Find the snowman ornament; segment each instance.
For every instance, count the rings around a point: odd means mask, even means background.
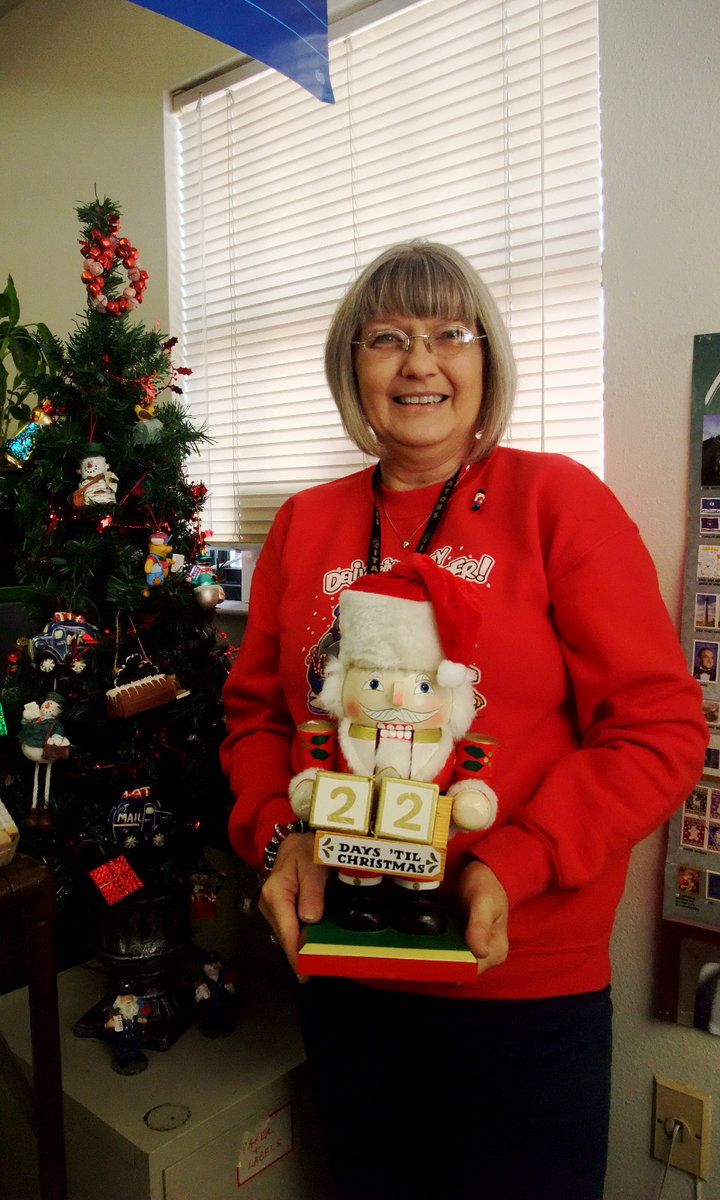
[[[102,447],[93,447],[82,459],[78,472],[80,476],[80,485],[73,494],[73,502],[76,507],[87,505],[106,504],[115,503],[119,479],[109,467]]]
[[[69,758],[69,743],[59,719],[64,698],[52,691],[40,705],[33,701],[24,706],[21,728],[18,737],[23,755],[35,764],[31,809],[26,820],[27,827],[46,829],[50,827],[49,801],[52,765],[56,760]],[[39,794],[39,776],[41,767],[45,767],[44,793],[41,800]]]

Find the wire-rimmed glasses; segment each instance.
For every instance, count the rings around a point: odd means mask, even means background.
[[[371,330],[364,338],[353,341],[353,345],[361,346],[376,355],[387,357],[410,353],[416,339],[423,339],[427,348],[439,358],[447,358],[455,356],[471,345],[485,338],[485,334],[477,335],[465,326],[456,322],[440,324],[428,333],[410,334],[393,327],[381,327]]]

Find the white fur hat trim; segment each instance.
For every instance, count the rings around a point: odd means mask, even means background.
[[[432,604],[428,601],[421,601],[360,591],[346,590],[339,596],[341,633],[340,658],[346,663],[375,667],[436,670],[445,657],[438,634]]]

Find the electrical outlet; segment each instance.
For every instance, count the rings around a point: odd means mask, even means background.
[[[654,1076],[653,1136],[652,1154],[666,1163],[672,1146],[670,1165],[703,1179],[707,1178],[709,1155],[711,1097],[692,1088],[660,1077]],[[675,1120],[682,1123],[673,1143],[672,1139]]]

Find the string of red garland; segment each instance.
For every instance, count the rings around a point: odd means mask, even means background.
[[[110,214],[107,219],[108,235],[98,228],[92,229],[89,241],[80,241],[80,248],[84,261],[84,269],[80,277],[86,286],[90,303],[96,308],[116,315],[125,313],[138,307],[142,300],[149,276],[147,271],[140,267],[137,250],[126,237],[117,237],[120,223],[118,214]],[[110,273],[118,263],[122,263],[127,272],[129,283],[118,298],[108,298],[104,290],[106,281],[103,272]]]

